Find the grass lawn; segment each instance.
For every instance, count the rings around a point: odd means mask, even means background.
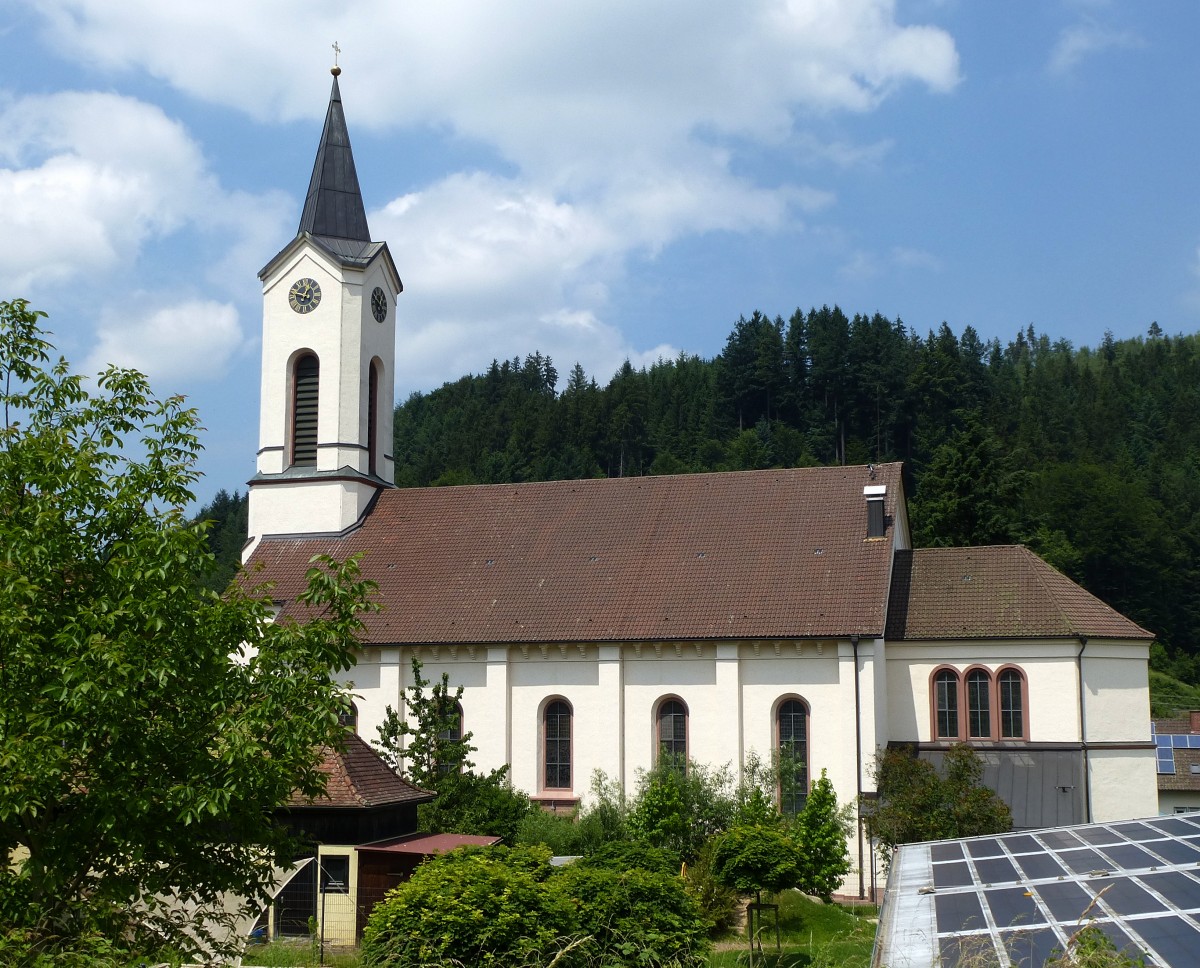
[[[753,964],[771,968],[831,968],[835,966],[850,968],[866,968],[869,964],[875,933],[876,908],[872,907],[846,907],[822,904],[796,892],[786,892],[778,897],[781,951],[776,952],[774,928],[768,915],[764,920],[762,958],[756,950]],[[747,940],[744,936],[723,938],[709,960],[710,968],[730,968],[749,965]]]

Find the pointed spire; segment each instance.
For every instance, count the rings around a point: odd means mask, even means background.
[[[315,236],[365,242],[371,241],[363,202],[356,173],[337,79],[341,71],[336,65],[331,71],[334,78],[327,114],[297,235],[307,232]]]

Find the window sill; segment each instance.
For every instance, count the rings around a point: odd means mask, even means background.
[[[528,798],[533,802],[539,805],[544,811],[557,814],[562,813],[572,813],[578,809],[580,798],[573,795],[570,791],[564,790],[562,791],[544,791]]]

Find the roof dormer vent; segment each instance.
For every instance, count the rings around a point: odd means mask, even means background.
[[[886,530],[886,520],[884,512],[886,489],[886,485],[869,485],[864,487],[863,492],[866,499],[867,511],[867,539],[873,539],[884,538]]]

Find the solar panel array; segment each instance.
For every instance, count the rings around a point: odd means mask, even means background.
[[[1174,754],[1175,749],[1200,749],[1200,734],[1162,734],[1154,733],[1156,747],[1157,763],[1157,773],[1171,775],[1176,773]]]
[[[1162,817],[903,846],[895,856],[882,918],[877,964],[895,968],[958,967],[1009,964],[1038,968],[1085,923],[1092,922],[1119,948],[1162,968],[1182,968],[1200,963],[1200,818]]]

